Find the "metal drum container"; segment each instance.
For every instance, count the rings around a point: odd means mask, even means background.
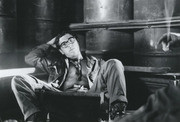
[[[0,15],[3,16],[12,17],[16,17],[16,0],[0,0]]]
[[[61,20],[63,24],[68,24],[69,26],[69,23],[79,23],[83,22],[83,6],[84,0],[63,0],[61,3],[61,7],[62,7],[61,11],[61,15],[60,15],[62,18],[62,20]]]
[[[112,21],[127,20],[132,19],[133,15],[133,0],[84,0],[84,21],[88,23],[91,22],[107,22]]]
[[[0,15],[0,53],[6,53],[13,52],[16,47],[15,44],[16,44],[17,36],[16,37],[17,27],[16,18],[5,17]]]
[[[102,29],[93,29],[95,30],[88,31],[86,34],[86,53],[88,54],[95,55],[98,57],[100,57],[106,59],[113,58],[117,58],[121,60],[124,64],[132,63],[132,58],[134,57],[130,54],[132,54],[133,44],[133,34],[130,32],[125,32],[113,31]]]
[[[179,34],[180,30],[177,28],[170,28],[171,26],[171,21],[178,19],[178,16],[180,16],[180,9],[179,7],[180,1],[178,0],[134,0],[134,19],[141,20],[145,20],[150,23],[156,23],[155,28],[151,28],[151,27],[135,32],[135,39],[134,46],[135,44],[134,55],[135,65],[147,66],[164,67],[170,67],[172,68],[172,72],[180,71],[180,63],[179,65],[180,58],[180,54],[178,50],[166,52],[162,50],[162,45],[158,45],[158,42],[160,38],[164,33],[173,32],[178,32]],[[167,21],[167,23],[161,24],[165,21]],[[163,28],[158,28],[158,26],[161,27],[165,27]]]
[[[17,4],[18,20],[18,49],[21,51],[25,51],[29,50],[38,45],[46,42],[51,39],[59,32],[60,28],[60,24],[59,22],[61,18],[60,17],[61,1],[57,0],[18,0]]]
[[[16,8],[16,0],[0,0],[0,69],[12,67],[15,65],[16,65],[16,59],[17,58],[13,57],[16,46],[17,38],[17,25]]]
[[[121,31],[108,30],[104,28],[96,28],[91,30],[86,33],[86,52],[87,54],[96,55],[97,57],[101,57],[105,59],[113,58],[117,58],[119,59],[126,64],[131,64],[133,60],[132,60],[133,40],[133,33],[129,31],[119,30]],[[96,24],[104,22],[116,22],[129,20],[133,18],[133,1],[131,0],[92,0],[94,1],[88,0],[84,0],[84,21],[87,23],[96,23]]]
[[[19,21],[19,25],[18,27],[22,29],[18,30],[18,50],[23,51],[28,51],[38,45],[45,43],[51,39],[55,36],[57,35],[59,29],[60,29],[58,25],[60,24],[58,22],[54,22],[42,20],[31,19],[33,20],[21,20]]]
[[[16,0],[0,0],[0,68],[1,72],[0,81],[0,115],[2,120],[5,119],[13,119],[9,117],[13,117],[10,115],[16,115],[17,111],[15,112],[13,112],[13,110],[17,108],[18,109],[17,103],[15,100],[13,92],[12,94],[11,85],[11,81],[12,77],[9,78],[5,77],[2,78],[3,74],[2,71],[5,69],[15,67],[17,66],[17,59],[15,55],[15,52],[17,40],[17,26],[16,7]],[[8,111],[11,109],[12,111]]]
[[[134,19],[147,20],[151,20],[163,18],[167,17],[171,17],[180,16],[180,10],[179,6],[180,2],[179,0],[134,0]]]
[[[180,50],[176,49],[178,50],[169,51],[165,52],[162,48],[162,45],[159,45],[158,42],[161,36],[165,33],[167,33],[167,28],[148,28],[150,29],[145,29],[135,32],[134,37],[134,57],[135,65],[143,66],[162,67],[169,67],[171,68],[171,72],[175,72],[180,71]],[[171,28],[171,32],[175,32],[180,33],[180,30],[178,29],[173,28],[172,30]]]
[[[83,32],[79,31],[81,32],[76,32],[77,39],[80,46],[80,48],[81,52],[85,53],[86,49],[86,43],[85,39],[86,41],[85,36],[85,32]]]

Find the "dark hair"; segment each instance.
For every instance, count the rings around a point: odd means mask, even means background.
[[[75,34],[72,32],[68,30],[64,31],[63,31],[56,36],[55,39],[54,43],[58,49],[60,49],[60,45],[57,43],[59,43],[59,39],[66,34],[69,34],[76,38],[77,38]]]

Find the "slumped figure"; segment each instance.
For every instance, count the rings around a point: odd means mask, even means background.
[[[29,54],[25,56],[25,61],[32,66],[39,68],[50,75],[46,82],[40,80],[33,76],[27,75],[21,76],[17,76],[13,77],[11,86],[21,110],[24,116],[24,121],[43,121],[46,119],[41,108],[42,108],[35,93],[35,89],[44,87],[52,91],[70,92],[87,92],[94,93],[107,92],[109,97],[110,107],[110,117],[112,120],[117,117],[122,115],[125,111],[127,103],[126,92],[126,86],[124,72],[124,68],[122,64],[119,60],[115,59],[111,59],[105,62],[102,59],[98,59],[92,56],[85,56],[80,52],[80,48],[76,37],[71,32],[65,31],[60,34],[45,44],[38,46],[32,50]]]

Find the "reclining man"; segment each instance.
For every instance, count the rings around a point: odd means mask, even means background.
[[[126,86],[124,72],[124,68],[122,64],[119,60],[115,59],[111,59],[105,62],[101,59],[98,59],[92,56],[83,56],[80,49],[77,39],[73,33],[67,31],[60,34],[45,44],[39,46],[34,49],[25,57],[25,61],[29,64],[35,67],[40,69],[49,74],[49,77],[47,83],[40,80],[33,76],[28,75],[20,76],[15,76],[12,80],[11,86],[21,110],[23,114],[26,121],[44,121],[45,119],[35,92],[35,88],[45,87],[45,88],[53,91],[72,92],[87,92],[94,93],[107,92],[109,97],[110,109],[110,117],[112,120],[124,114],[127,103],[126,92]]]

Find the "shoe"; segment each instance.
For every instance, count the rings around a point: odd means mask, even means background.
[[[26,122],[46,122],[46,114],[44,114],[40,112],[37,112],[33,114],[26,119]]]
[[[121,117],[120,118],[124,116],[125,114],[127,103],[118,101],[117,101],[113,103],[112,103],[110,107],[110,119],[113,120],[117,117]]]

